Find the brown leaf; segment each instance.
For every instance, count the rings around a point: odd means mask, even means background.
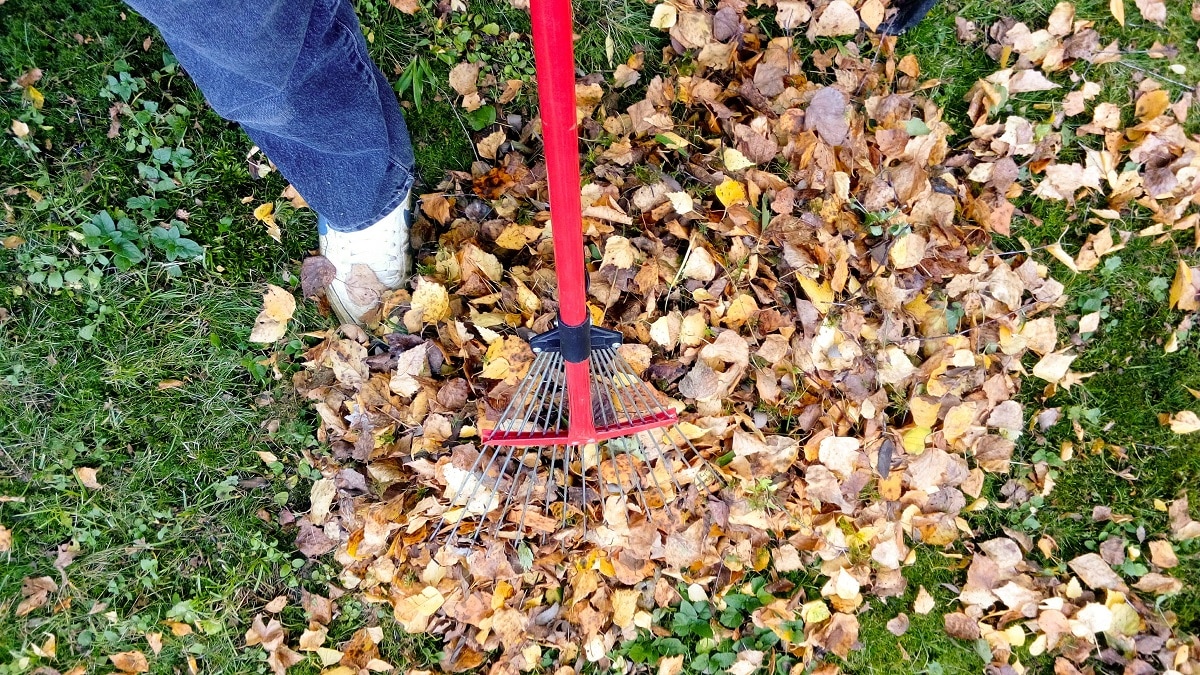
[[[822,140],[831,145],[837,146],[842,144],[846,139],[849,131],[848,112],[845,94],[833,87],[826,87],[816,91],[805,112],[804,126],[807,131],[815,129]]]
[[[297,549],[307,557],[316,557],[332,551],[337,544],[328,538],[322,529],[314,526],[306,520],[300,521],[296,542]]]
[[[286,595],[279,595],[273,599],[264,606],[264,611],[271,613],[279,613],[287,604],[288,599]]]
[[[58,585],[49,576],[37,577],[39,578],[27,577],[22,580],[21,594],[22,599],[17,608],[15,613],[17,617],[22,617],[37,609],[46,605],[49,599],[49,594],[58,591]]]
[[[452,202],[441,193],[429,193],[421,196],[420,201],[421,210],[427,216],[440,224],[444,225],[450,221]]]
[[[98,469],[91,467],[77,467],[74,471],[81,484],[90,489],[99,489],[103,486],[97,481]]]
[[[462,62],[455,65],[451,70],[449,76],[449,84],[457,93],[463,96],[477,92],[477,83],[480,70],[480,64],[476,63],[472,63]]]
[[[326,287],[334,280],[336,273],[336,267],[326,257],[319,255],[305,258],[301,266],[300,277],[303,296],[307,298],[314,297],[318,292]]]
[[[421,9],[420,4],[418,0],[388,0],[389,4],[403,13],[411,16]]]
[[[507,141],[507,136],[504,130],[498,130],[479,141],[478,146],[479,154],[483,157],[489,159],[496,159],[498,149]],[[446,222],[443,220],[438,222]]]
[[[331,600],[323,596],[310,593],[306,590],[302,590],[301,602],[309,621],[322,625],[327,625],[332,621],[333,615],[333,604]]]
[[[1167,15],[1167,9],[1164,0],[1135,0],[1135,3],[1140,13],[1144,19],[1161,27],[1165,26]]]
[[[136,650],[109,655],[109,659],[115,668],[123,673],[140,673],[149,672],[149,664],[144,654],[140,651]]]
[[[1180,563],[1171,543],[1165,540],[1151,540],[1149,544],[1151,562],[1155,565],[1161,568],[1171,568],[1176,566]]]
[[[900,636],[904,635],[907,631],[909,627],[909,618],[906,613],[901,613],[887,622],[886,627],[893,635]]]
[[[159,655],[163,647],[162,638],[162,633],[156,632],[150,632],[145,635],[149,647],[155,656]]]
[[[1183,590],[1183,584],[1179,579],[1153,572],[1151,572],[1142,576],[1139,580],[1133,587],[1140,591],[1151,593],[1157,595],[1178,593]]]
[[[34,67],[27,71],[17,78],[15,81],[16,87],[23,88],[29,87],[37,83],[43,77],[43,71],[39,68]]]
[[[976,621],[965,614],[960,612],[944,614],[944,628],[946,633],[952,637],[963,640],[978,640],[981,636],[980,627]]]
[[[1098,553],[1088,553],[1069,561],[1069,568],[1088,586],[1094,589],[1104,589],[1121,590],[1126,586],[1120,578],[1103,559]]]

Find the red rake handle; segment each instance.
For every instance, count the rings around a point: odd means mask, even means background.
[[[571,0],[531,0],[530,8],[545,158],[546,162],[559,300],[559,322],[568,326],[581,326],[587,332],[586,280],[580,192],[580,175],[575,90]],[[596,434],[592,406],[589,362],[585,353],[581,362],[568,357],[564,363],[567,386],[569,434],[573,442],[594,442]]]
[[[574,327],[587,320],[584,244],[582,232],[579,155],[575,95],[575,80],[572,38],[572,13],[570,0],[531,0],[530,5],[538,89],[551,212],[556,271],[559,289],[560,321]]]

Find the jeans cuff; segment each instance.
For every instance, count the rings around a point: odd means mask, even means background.
[[[402,177],[393,195],[376,216],[370,219],[346,225],[335,225],[318,214],[318,234],[324,234],[326,228],[347,233],[365,230],[378,222],[401,206],[408,198],[415,181],[413,171],[397,163],[396,170]]]

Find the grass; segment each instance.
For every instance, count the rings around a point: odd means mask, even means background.
[[[41,67],[45,107],[35,115],[15,88],[0,90],[0,124],[22,117],[34,128],[38,153],[19,147],[8,134],[0,143],[2,236],[18,235],[28,243],[0,253],[0,497],[0,524],[13,531],[13,546],[0,570],[0,675],[31,672],[36,666],[106,668],[105,654],[147,647],[145,633],[164,631],[163,619],[190,621],[194,634],[168,639],[153,668],[184,671],[189,654],[208,672],[268,672],[261,651],[243,649],[242,636],[255,612],[276,594],[323,590],[335,571],[328,563],[304,560],[271,513],[304,505],[308,472],[302,453],[315,442],[303,407],[261,361],[268,352],[246,342],[264,281],[293,286],[296,263],[315,244],[311,214],[283,209],[284,244],[274,243],[250,214],[254,205],[276,199],[285,184],[277,174],[251,179],[245,159],[251,143],[234,126],[212,115],[149,25],[112,0],[79,6],[61,1],[5,4],[5,30],[0,36],[0,77],[13,80],[30,67]],[[1156,414],[1196,407],[1186,388],[1200,389],[1197,331],[1171,355],[1161,345],[1182,317],[1166,308],[1161,279],[1172,277],[1177,254],[1196,264],[1196,251],[1136,240],[1118,255],[1120,264],[1077,275],[1039,255],[1067,285],[1077,315],[1089,301],[1108,314],[1097,334],[1079,346],[1078,370],[1097,372],[1084,384],[1042,402],[1039,383],[1028,380],[1020,398],[1029,411],[1061,406],[1066,420],[1045,435],[1029,434],[1019,450],[1018,479],[1031,464],[1074,442],[1075,458],[1054,469],[1058,485],[1047,501],[969,515],[969,523],[983,536],[1003,536],[1005,526],[1056,540],[1059,551],[1041,563],[1054,568],[1112,534],[1136,541],[1139,527],[1161,534],[1167,518],[1153,503],[1172,500],[1200,477],[1200,446],[1161,427]],[[862,647],[842,665],[847,672],[977,672],[983,663],[975,648],[944,635],[939,612],[918,616],[910,610],[917,586],[925,586],[945,608],[962,578],[952,559],[926,550],[908,572],[909,591],[860,615]],[[529,65],[520,49],[504,41],[506,33],[528,31],[527,17],[500,0],[473,2],[469,13],[439,26],[428,13],[405,17],[382,0],[357,2],[375,58],[392,78],[432,44],[452,56],[511,59],[518,75]],[[965,94],[975,81],[998,67],[977,48],[959,45],[953,27],[957,14],[986,27],[1000,12],[995,2],[947,0],[899,45],[918,54],[925,74],[943,81],[932,93],[959,134],[967,131]],[[206,247],[205,258],[176,265],[145,241],[139,246],[150,258],[121,273],[96,263],[71,233],[100,211],[129,216],[143,233],[179,209],[186,209],[188,236]],[[450,63],[438,60],[422,106],[402,91],[422,177],[435,184],[446,169],[466,170],[474,159],[467,120],[444,82]],[[646,27],[651,7],[632,0],[580,3],[580,63],[589,71],[624,61],[635,48],[645,47],[651,68],[664,37]],[[1143,24],[1131,5],[1128,26],[1117,27],[1103,0],[1084,0],[1076,15],[1094,20],[1105,38],[1141,48],[1158,40],[1179,45],[1188,74],[1200,72],[1197,24],[1175,14],[1166,33]],[[418,668],[438,659],[436,638],[404,636],[378,607],[343,601],[329,641],[345,640],[361,625],[380,623],[388,631],[383,658]],[[1091,227],[1063,205],[1028,202],[1004,246],[1079,245]],[[1200,631],[1200,568],[1194,544],[1182,547],[1179,575],[1188,590],[1162,604],[1187,631]],[[14,617],[23,577],[45,575],[66,582],[51,600],[61,608]],[[109,139],[109,110],[124,78],[139,83],[130,105],[157,104],[141,123],[123,117],[122,135]],[[1106,100],[1125,101],[1141,70],[1111,64],[1087,73],[1105,86]],[[88,272],[101,267],[97,284],[58,288],[27,281],[37,269]],[[187,179],[171,190],[155,190],[135,170],[138,162]],[[1013,100],[1010,112],[1044,120],[1049,94]],[[188,148],[196,165],[155,164],[150,147]],[[1003,6],[1021,20],[1036,22],[1050,13],[1052,0]],[[1099,502],[1133,518],[1126,526],[1091,522],[1091,507]],[[31,652],[52,631],[59,639],[58,658],[47,662]],[[893,637],[884,624],[902,610],[913,622],[904,637]],[[1166,75],[1165,62],[1134,53],[1131,65]],[[81,467],[98,468],[99,489],[85,488],[74,471]],[[528,114],[533,88],[497,115]],[[282,615],[293,636],[304,627],[295,601]],[[820,591],[816,578],[796,580],[810,598]],[[322,319],[305,313],[295,331],[322,325]],[[61,549],[74,558],[60,573],[53,564]],[[1124,457],[1107,448],[1087,451],[1096,439],[1121,447]],[[130,206],[139,198],[163,199],[162,205]],[[991,481],[986,496],[999,498],[1001,482]],[[267,465],[256,453],[272,452],[280,461]],[[1022,655],[1027,666],[1049,667]]]

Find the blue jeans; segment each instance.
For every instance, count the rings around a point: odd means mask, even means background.
[[[219,115],[239,123],[331,229],[348,232],[364,229],[401,204],[413,182],[414,154],[397,98],[386,78],[370,60],[358,20],[348,0],[127,0],[129,5],[158,27],[170,49]]]

